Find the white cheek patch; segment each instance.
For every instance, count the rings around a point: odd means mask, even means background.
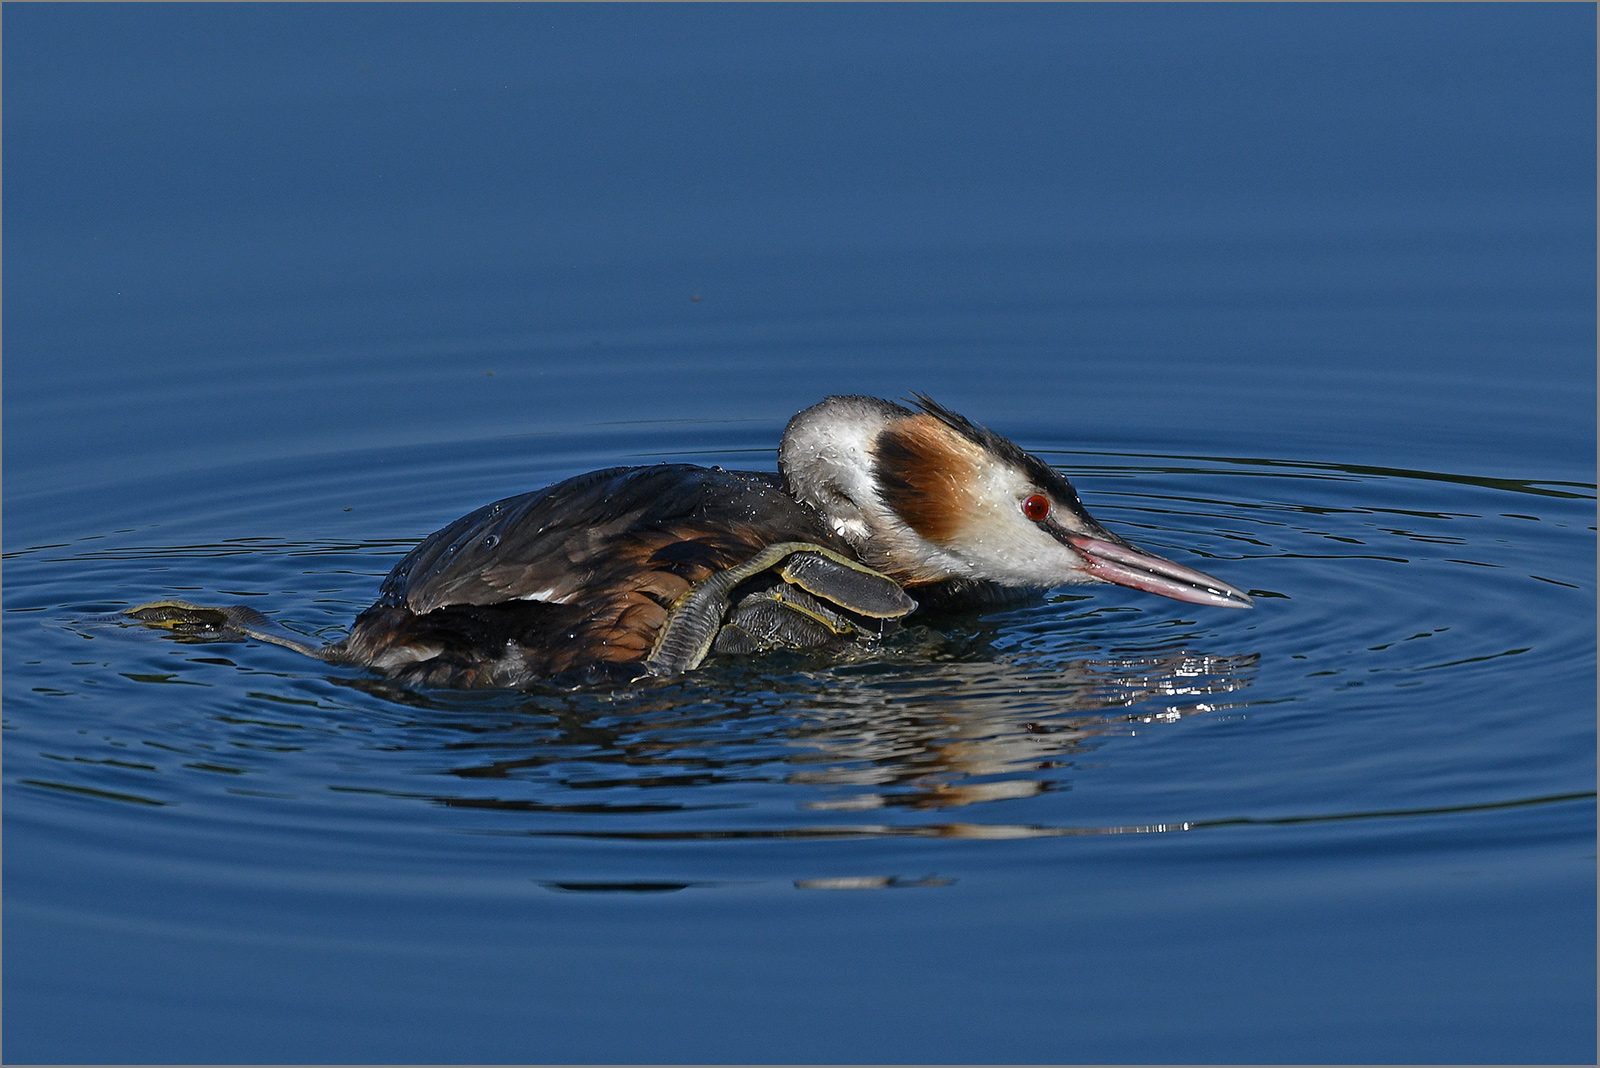
[[[1085,580],[1080,557],[1023,514],[1021,502],[1037,490],[1026,477],[1009,467],[991,467],[984,471],[971,493],[968,520],[945,550],[963,561],[970,573],[1008,585],[1048,587]]]

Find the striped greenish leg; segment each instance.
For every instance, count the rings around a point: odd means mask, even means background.
[[[910,613],[917,605],[893,580],[837,552],[812,543],[786,542],[772,545],[744,563],[712,575],[676,599],[645,663],[650,672],[659,676],[694,669],[707,657],[730,608],[730,597],[734,587],[772,568],[785,582],[858,615],[880,619],[895,619]],[[840,634],[843,619],[792,603],[791,607]]]

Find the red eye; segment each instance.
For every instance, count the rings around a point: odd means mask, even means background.
[[[1022,510],[1027,518],[1036,522],[1044,520],[1050,514],[1051,502],[1047,497],[1041,494],[1034,494],[1026,498],[1022,503]]]

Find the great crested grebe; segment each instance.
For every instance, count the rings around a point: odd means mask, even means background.
[[[171,600],[128,610],[137,619],[200,640],[252,637],[337,663],[366,667],[416,686],[513,688],[574,671],[624,664],[658,676],[696,667],[709,654],[817,646],[842,635],[869,639],[914,610],[1004,603],[1030,591],[1068,584],[1114,583],[1197,604],[1247,608],[1253,599],[1228,583],[1138,549],[1093,520],[1064,476],[1008,440],[918,394],[915,409],[865,396],[833,396],[791,418],[781,440],[778,475],[675,464],[604,469],[484,506],[429,536],[397,564],[383,582],[378,601],[357,617],[348,638],[317,648],[247,606],[208,608]]]

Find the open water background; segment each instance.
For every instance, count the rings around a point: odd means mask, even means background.
[[[1595,12],[1593,6],[262,7],[8,6],[4,13],[4,1057],[11,1061],[1593,1061],[1595,1052]],[[468,694],[403,691],[263,645],[183,645],[95,618],[157,597],[251,602],[296,629],[334,639],[414,542],[478,504],[604,465],[682,460],[771,469],[784,420],[828,393],[925,391],[1060,465],[1098,517],[1137,542],[1257,592],[1255,612],[1212,611],[1117,589],[1052,593],[1035,605],[913,629],[867,657],[734,660],[639,690]]]

